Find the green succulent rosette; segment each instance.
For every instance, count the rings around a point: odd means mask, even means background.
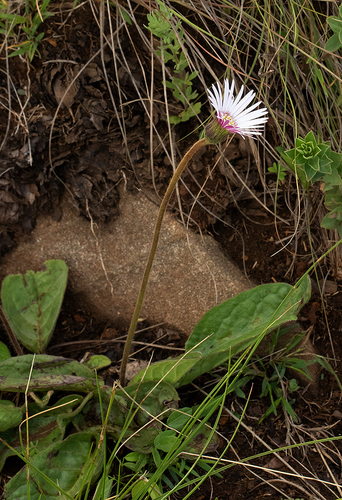
[[[339,167],[341,163],[340,155],[331,151],[330,142],[318,143],[312,131],[310,131],[305,138],[297,138],[295,142],[295,148],[285,151],[284,148],[278,147],[276,148],[286,163],[299,179],[305,189],[308,189],[311,184],[323,177],[332,175],[333,171]]]

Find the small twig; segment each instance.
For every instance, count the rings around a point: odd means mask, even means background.
[[[38,2],[38,0],[36,0],[36,5],[37,11],[41,20],[41,22],[44,22],[44,20],[41,13]]]

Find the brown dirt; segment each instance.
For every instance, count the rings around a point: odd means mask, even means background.
[[[4,254],[20,242],[20,235],[31,230],[39,213],[48,212],[60,217],[59,200],[65,190],[70,190],[81,214],[87,218],[87,204],[94,220],[109,220],[117,216],[118,182],[126,182],[128,189],[143,188],[148,193],[153,189],[149,164],[149,134],[144,111],[128,73],[121,67],[119,71],[120,84],[130,105],[123,108],[127,141],[125,145],[110,99],[100,55],[96,55],[80,76],[54,120],[56,109],[67,83],[99,50],[99,30],[88,5],[75,12],[59,30],[60,23],[68,17],[63,12],[47,22],[49,37],[40,46],[41,59],[35,58],[29,66],[18,58],[10,59],[10,72],[15,90],[26,89],[28,70],[31,82],[29,103],[26,110],[33,164],[28,163],[29,150],[25,124],[13,114],[0,165],[0,253]],[[236,175],[221,168],[211,169],[216,159],[216,150],[209,148],[191,163],[180,187],[183,210],[195,229],[212,233],[228,253],[256,284],[278,281],[295,282],[311,264],[307,237],[303,235],[296,250],[300,256],[293,259],[294,245],[272,256],[281,249],[277,241],[290,235],[291,227],[279,221],[275,228],[274,218],[249,195]],[[120,338],[125,332],[116,330],[115,325],[99,323],[84,310],[74,310],[73,297],[67,294],[49,353],[66,355],[80,359],[88,352],[107,354],[115,365],[120,360],[122,349]],[[338,364],[334,367],[342,380],[342,344],[340,340],[342,304],[341,283],[329,280],[330,290],[321,301],[318,291],[316,275],[312,274],[313,294],[310,303],[303,311],[300,318],[303,327],[309,330],[311,340],[322,355],[333,358],[332,344]],[[299,391],[296,395],[295,409],[302,424],[292,428],[293,440],[310,439],[303,429],[312,429],[311,436],[323,437],[322,426],[336,424],[341,416],[340,391],[334,378],[322,370],[322,378],[315,396]],[[197,499],[239,500],[249,498],[256,500],[279,499],[272,488],[253,475],[253,471],[239,465],[223,473],[223,479],[214,478],[202,485],[196,495]],[[260,388],[257,384],[252,391],[245,422],[272,447],[279,447],[287,441],[283,412],[259,425],[258,420],[270,403],[259,398]],[[264,190],[248,141],[234,138],[225,153],[240,176],[247,180],[256,197],[263,201]],[[157,340],[166,349],[156,349],[156,360],[176,353],[169,348],[182,348],[185,340],[176,332],[140,325],[149,329],[135,339],[151,343]],[[322,479],[332,481],[317,451],[299,449],[284,458],[300,473],[305,465]],[[264,447],[246,432],[241,430],[235,438],[226,458],[235,460],[264,452]],[[143,46],[132,47],[127,35],[122,33],[121,43],[135,79],[140,83],[143,79],[142,71],[136,60],[136,49],[143,61],[149,57]],[[165,154],[159,150],[155,154],[154,181],[160,195],[164,191],[170,176],[170,164]],[[290,498],[313,498],[299,490],[300,480],[292,478],[287,484],[259,469],[256,473],[284,490]],[[1,72],[0,136],[5,137],[8,115],[6,109],[8,98],[5,74]],[[116,80],[110,52],[105,48],[104,61],[112,92],[117,99]],[[228,416],[220,422],[219,430],[226,439],[231,438],[236,428],[236,422]],[[341,481],[341,465],[331,452],[327,461],[337,482]],[[188,390],[181,393],[182,403],[190,405],[202,399],[202,394]],[[258,458],[252,462],[284,471],[283,464],[270,457]],[[156,106],[156,121],[161,136],[167,132],[163,109]],[[19,113],[25,97],[12,91],[12,113]],[[228,408],[240,412],[245,401],[232,396],[226,404]],[[280,192],[278,215],[288,221],[290,216]],[[176,131],[177,137],[183,137],[193,129],[191,123],[179,125]],[[156,99],[162,94],[161,73],[156,72]],[[274,176],[267,174],[266,181],[269,190],[274,190]],[[109,383],[115,375],[115,366],[105,373]],[[181,141],[180,149],[185,152],[192,139]],[[327,500],[336,497],[317,485]],[[338,422],[331,432],[338,436],[342,430]],[[148,347],[141,355],[147,359],[153,347]],[[271,141],[274,134],[270,122],[267,132]],[[54,127],[50,154],[49,141],[52,123]],[[328,266],[318,269],[320,280]],[[268,197],[265,204],[272,210],[272,198]],[[324,317],[323,302],[330,329],[330,335]],[[67,64],[52,61],[69,60],[75,62]],[[336,449],[341,450],[340,442],[335,442]],[[194,200],[200,192],[198,203],[194,204]],[[6,69],[2,59],[1,68]]]

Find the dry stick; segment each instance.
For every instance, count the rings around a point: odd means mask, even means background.
[[[124,388],[127,363],[133,339],[144,297],[156,251],[160,234],[161,226],[164,215],[172,194],[177,183],[189,161],[200,148],[208,144],[207,140],[204,138],[196,142],[183,157],[172,177],[161,203],[155,227],[152,243],[148,260],[145,269],[137,301],[128,332],[123,354],[120,371],[120,383]]]

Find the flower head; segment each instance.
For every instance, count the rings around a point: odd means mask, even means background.
[[[212,86],[212,91],[208,90],[209,98],[217,113],[217,121],[219,126],[229,133],[239,133],[242,137],[247,136],[254,138],[255,135],[261,135],[264,125],[268,119],[267,114],[268,112],[266,108],[255,109],[261,103],[260,101],[250,106],[249,105],[255,96],[255,91],[250,91],[242,98],[244,88],[243,85],[235,99],[233,93],[235,85],[234,79],[230,87],[228,79],[224,80],[224,91],[223,96],[219,83]]]

